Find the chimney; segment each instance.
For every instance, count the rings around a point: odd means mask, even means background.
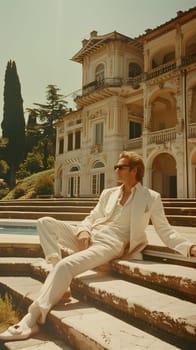
[[[177,17],[181,17],[179,16],[183,15],[183,11],[179,10],[178,12],[177,10]]]
[[[98,36],[97,35],[97,31],[93,30],[92,32],[91,30],[90,37],[90,38]]]
[[[88,41],[87,39],[83,39],[82,42],[82,46],[85,47],[87,45]]]

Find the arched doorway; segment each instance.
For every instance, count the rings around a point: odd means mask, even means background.
[[[102,191],[104,189],[105,181],[104,167],[105,167],[103,163],[99,161],[98,161],[96,162],[95,162],[91,170],[91,191],[93,195],[99,195]]]
[[[80,170],[78,166],[72,166],[72,168],[70,170],[71,175],[69,176],[68,181],[68,196],[71,197],[78,197],[80,193],[80,174],[79,172]]]
[[[154,160],[152,166],[152,188],[160,193],[163,198],[176,198],[177,196],[177,178],[176,163],[175,159],[171,155],[167,153],[165,153],[158,155]]]

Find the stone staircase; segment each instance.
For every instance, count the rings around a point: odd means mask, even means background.
[[[110,263],[95,270],[89,271],[74,278],[71,287],[72,297],[59,303],[48,315],[46,324],[42,326],[39,334],[29,340],[0,344],[0,349],[13,350],[40,350],[44,349],[55,350],[151,350],[195,349],[196,341],[196,288],[195,259],[189,259],[189,266],[185,266],[176,256],[175,264],[159,262],[154,262],[148,259],[143,261],[115,260]],[[38,243],[29,243],[25,248],[24,239],[16,244],[12,243],[11,251],[4,246],[4,252],[0,259],[0,291],[2,295],[7,291],[12,297],[17,309],[24,313],[31,302],[36,298],[37,294],[51,267],[42,258],[42,252]],[[64,255],[68,254],[64,250]]]
[[[68,300],[64,300],[49,313],[46,324],[41,327],[39,334],[29,340],[0,344],[1,350],[72,350],[169,350],[178,349],[191,350],[196,348],[196,258],[185,258],[166,247],[152,240],[143,253],[144,261],[131,261],[118,259],[98,269],[84,273],[73,279],[71,287],[72,297]],[[6,292],[11,295],[17,308],[21,313],[25,313],[29,305],[35,298],[50,269],[50,265],[46,264],[44,260],[38,237],[22,235],[16,237],[7,235],[5,240],[0,236],[0,292],[2,296]],[[80,220],[97,204],[97,199],[89,198],[71,199],[44,199],[5,201],[0,201],[0,220],[16,221],[22,219],[35,220],[39,217],[49,215],[60,219],[74,221]],[[188,228],[177,226],[182,233],[190,231],[191,236],[196,243],[194,228],[196,224],[195,214],[196,200],[163,199],[163,202],[168,220],[178,225],[193,226]],[[151,237],[153,233],[150,224],[148,229]],[[63,256],[68,255],[65,249]]]
[[[97,202],[97,198],[52,198],[48,199],[41,199],[19,200],[0,200],[0,218],[27,219],[36,219],[48,215],[61,220],[67,220],[76,221],[81,220],[93,209]],[[173,225],[187,226],[196,227],[196,199],[163,199],[163,203],[168,221]]]

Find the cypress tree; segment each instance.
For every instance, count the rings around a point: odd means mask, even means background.
[[[2,134],[3,138],[7,139],[7,143],[4,154],[5,159],[9,166],[9,171],[7,181],[10,188],[14,188],[16,181],[16,172],[20,163],[24,160],[25,138],[25,123],[23,107],[23,100],[21,94],[21,88],[19,78],[17,72],[16,65],[14,61],[8,61],[5,74],[4,97],[4,103],[2,127]]]

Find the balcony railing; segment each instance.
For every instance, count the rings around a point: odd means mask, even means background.
[[[190,124],[188,127],[188,138],[192,138],[196,137],[196,123],[192,123],[194,124]]]
[[[137,88],[140,83],[157,77],[161,75],[176,69],[176,62],[177,61],[173,60],[165,64],[160,65],[157,67],[147,72],[145,72],[135,77],[125,78],[127,79],[117,77],[111,78],[106,78],[100,81],[95,80],[86,85],[81,89],[76,91],[73,95],[74,98],[87,96],[88,95],[93,92],[99,89],[101,89],[109,87],[120,87],[124,85],[130,85],[134,88]],[[195,62],[196,60],[196,55],[195,53],[191,54],[192,55],[182,57],[182,66],[190,64]]]
[[[123,84],[128,84],[129,86],[129,84],[134,87],[135,86],[145,80],[146,75],[145,73],[141,73],[141,74],[134,77],[130,77],[126,79],[123,80]]]
[[[174,60],[171,61],[165,64],[163,64],[153,69],[147,73],[147,80],[150,79],[154,78],[158,76],[173,70],[176,68],[176,61]]]
[[[186,56],[182,57],[182,65],[188,65],[192,63],[196,62],[196,53],[193,53],[193,54]]]
[[[173,128],[166,129],[159,131],[151,132],[148,136],[147,144],[160,144],[176,139],[176,129],[175,127]]]
[[[118,87],[122,86],[123,82],[124,81],[120,78],[106,78],[100,81],[94,81],[89,84],[84,86],[82,90],[82,94],[83,96],[87,95],[92,92],[96,90],[101,88],[112,87]]]
[[[136,149],[140,149],[142,146],[142,137],[138,137],[140,138],[136,138],[128,140],[124,146],[124,149],[128,151],[131,150]]]

